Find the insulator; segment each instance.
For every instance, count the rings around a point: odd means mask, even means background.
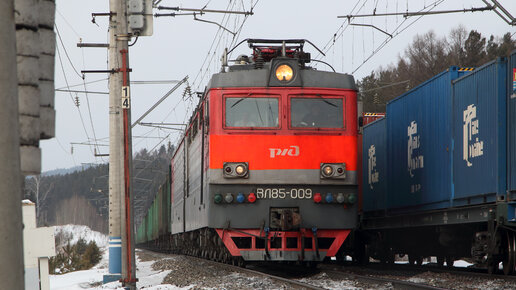
[[[80,105],[80,101],[78,95],[76,95],[75,100],[75,104],[78,108]]]
[[[188,95],[190,97],[192,96],[191,87],[188,85],[187,85],[184,90],[183,93],[183,99]]]
[[[258,53],[258,54],[256,58],[255,64],[255,68],[260,69],[264,67],[264,60],[261,53]]]

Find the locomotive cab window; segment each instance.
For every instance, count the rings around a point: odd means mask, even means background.
[[[290,102],[291,104],[290,121],[291,127],[298,128],[344,128],[343,114],[344,116],[343,107],[343,98],[324,98],[319,96],[312,98],[301,98],[293,97]]]
[[[279,109],[279,102],[278,98],[252,97],[229,97],[225,99],[225,127],[232,127],[237,128],[241,127],[248,128],[279,128],[279,117],[278,113]]]

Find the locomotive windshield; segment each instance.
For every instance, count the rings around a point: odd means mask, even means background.
[[[279,127],[278,116],[279,103],[278,98],[264,98],[250,97],[234,98],[225,98],[225,127],[247,127],[266,128]]]
[[[305,127],[318,128],[344,128],[343,115],[343,99],[327,98],[318,97],[316,98],[291,98],[291,126],[301,128]]]

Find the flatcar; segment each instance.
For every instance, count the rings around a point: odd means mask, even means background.
[[[357,90],[353,76],[332,71],[317,70],[308,65],[313,61],[309,53],[304,51],[305,40],[276,40],[248,39],[247,43],[252,51],[251,56],[241,55],[230,65],[225,52],[221,72],[213,75],[190,120],[185,134],[175,152],[171,162],[170,191],[170,208],[161,211],[171,215],[166,234],[150,230],[147,217],[138,230],[137,242],[156,245],[164,250],[235,263],[250,261],[283,261],[315,263],[336,255],[352,230],[356,227],[358,203],[357,175]]]
[[[497,59],[473,70],[452,67],[387,104],[386,117],[363,127],[363,213],[360,233],[366,258],[371,257],[387,262],[394,262],[394,254],[407,255],[410,263],[422,263],[424,257],[436,257],[437,264],[452,266],[456,260],[465,258],[477,267],[484,267],[490,272],[497,272],[501,263],[504,274],[515,273],[516,249],[516,87],[516,50],[510,57]]]

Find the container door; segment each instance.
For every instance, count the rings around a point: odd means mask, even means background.
[[[471,74],[458,80],[453,83],[454,121],[453,119],[454,143],[453,161],[454,169],[454,205],[458,206],[483,203],[496,201],[497,195],[501,196],[505,195],[506,181],[506,73],[507,68],[505,59],[499,59],[477,69]]]

